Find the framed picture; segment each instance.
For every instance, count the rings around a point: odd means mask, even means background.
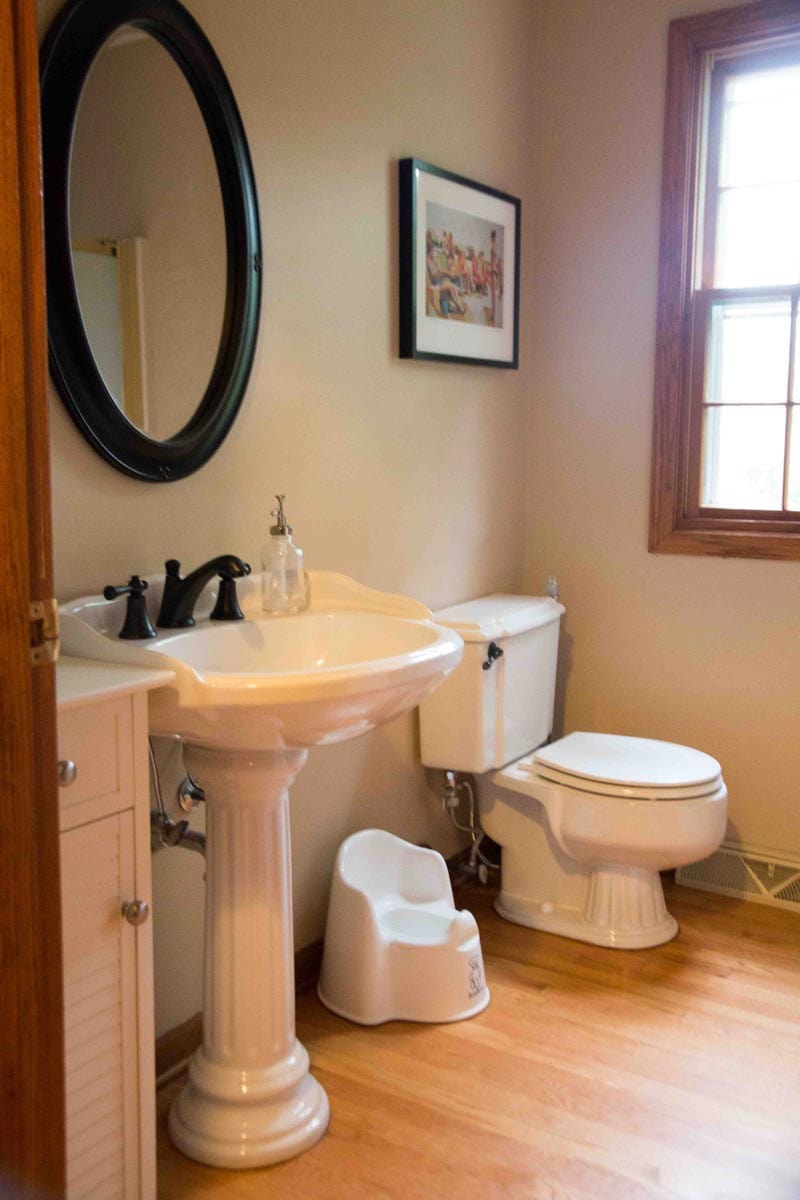
[[[520,200],[417,159],[411,158],[399,162],[399,239],[400,321],[399,353],[401,358],[450,361],[509,368],[518,368]]]

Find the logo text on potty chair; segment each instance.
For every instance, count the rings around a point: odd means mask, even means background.
[[[469,987],[468,994],[470,998],[477,996],[485,988],[485,983],[482,958],[481,954],[475,954],[469,961]]]

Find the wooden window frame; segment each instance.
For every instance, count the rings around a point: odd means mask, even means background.
[[[702,406],[706,355],[697,348],[704,345],[708,312],[714,299],[778,296],[791,298],[796,310],[800,287],[716,289],[710,288],[708,251],[715,214],[703,210],[706,131],[715,114],[709,114],[709,81],[713,65],[725,60],[735,66],[758,57],[776,59],[790,44],[800,46],[800,6],[796,0],[763,0],[754,4],[672,21],[669,30],[657,319],[655,391],[649,550],[653,552],[800,560],[800,513],[708,508],[699,505]],[[695,293],[696,260],[703,251],[702,290]]]

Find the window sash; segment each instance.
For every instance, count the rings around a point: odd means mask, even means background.
[[[789,439],[792,408],[800,415],[800,404],[793,402],[800,284],[793,287],[776,286],[756,288],[711,288],[695,292],[692,301],[691,372],[688,441],[688,464],[684,513],[690,523],[700,518],[716,522],[743,519],[781,528],[797,523],[800,528],[800,510],[789,509],[787,503],[789,480]],[[706,400],[706,385],[710,361],[708,349],[712,308],[716,303],[785,300],[790,304],[790,338],[786,396],[780,407],[785,408],[785,429],[781,509],[726,508],[715,506],[704,506],[701,502],[704,453],[704,424],[706,409],[723,406]],[[779,407],[776,401],[763,407]]]
[[[800,559],[800,512],[704,508],[700,504],[700,453],[702,445],[702,405],[705,365],[695,351],[704,345],[711,301],[729,295],[749,299],[778,294],[783,297],[798,290],[791,285],[778,288],[716,289],[708,285],[713,279],[713,227],[708,184],[716,185],[719,164],[706,159],[715,113],[711,111],[718,94],[716,121],[721,119],[723,75],[787,61],[800,50],[800,7],[795,0],[763,0],[754,4],[673,21],[670,26],[664,152],[650,530],[649,549],[658,552]]]

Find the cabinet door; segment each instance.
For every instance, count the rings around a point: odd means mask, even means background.
[[[67,1200],[138,1200],[139,1194],[139,1063],[137,1029],[136,930],[121,914],[122,903],[135,898],[134,813],[130,809],[61,834],[63,940],[64,944],[67,1174]]]

